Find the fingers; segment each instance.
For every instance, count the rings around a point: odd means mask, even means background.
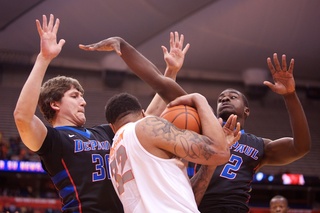
[[[273,54],[273,59],[275,67],[275,69],[270,58],[269,56],[267,59],[267,63],[270,70],[273,75],[276,71],[287,71],[291,73],[293,72],[294,64],[294,59],[291,59],[289,67],[289,69],[287,68],[286,55],[284,54],[282,55],[281,62],[282,66],[281,66],[276,53]]]
[[[40,21],[39,21],[37,18],[36,23],[37,30],[40,36],[42,36],[43,32],[42,30]]]
[[[239,140],[240,140],[241,134],[240,128],[240,124],[238,121],[237,126],[235,133],[235,142]]]
[[[226,127],[235,126],[236,121],[237,119],[237,115],[231,114],[228,118],[225,125]]]
[[[277,71],[280,71],[281,69],[281,68],[277,55],[277,53],[274,53],[273,56],[273,60]]]
[[[54,21],[54,17],[53,14],[50,14],[49,22],[48,26],[48,30],[51,31],[53,28]]]
[[[235,133],[235,137],[236,137],[240,136],[239,137],[237,140],[239,139],[241,134],[240,128],[240,124],[238,121],[236,124]]]
[[[94,47],[93,49],[92,45],[87,45],[79,44],[79,48],[85,50],[90,51],[94,51]]]
[[[185,47],[182,52],[183,52],[184,56],[186,54],[190,47],[190,46],[189,42]]]
[[[169,107],[179,105],[183,105],[194,106],[194,102],[193,97],[197,95],[194,93],[190,93],[192,94],[188,94],[181,96],[178,97],[172,101],[167,105]]]
[[[294,59],[291,59],[288,72],[292,74],[293,74],[294,64]]]
[[[179,39],[179,35],[177,31],[175,33],[176,47],[180,49],[182,49],[184,41],[184,36],[185,35],[181,34]]]
[[[36,20],[37,29],[39,34],[41,35],[45,32],[52,32],[56,34],[57,34],[59,28],[60,22],[61,21],[57,18],[55,22],[54,19],[54,15],[52,14],[50,14],[49,20],[49,24],[46,15],[42,15],[42,28],[39,20]]]
[[[54,24],[52,32],[56,34],[57,34],[60,24],[60,21],[57,17],[55,24]]]
[[[173,48],[174,46],[174,39],[175,41],[174,37],[174,33],[172,32],[170,32],[170,38],[169,42],[170,44],[170,48]]]
[[[284,53],[282,56],[282,70],[285,71],[287,70],[286,55]]]
[[[182,49],[184,41],[184,36],[182,33],[179,37],[179,33],[176,31],[173,33],[174,32],[170,32],[170,48],[177,48]]]
[[[276,73],[275,69],[273,65],[270,57],[268,57],[267,60],[267,64],[270,71],[272,75]]]
[[[43,17],[42,30],[47,31],[47,18],[44,14],[42,17]]]

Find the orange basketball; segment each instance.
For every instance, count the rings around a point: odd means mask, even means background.
[[[160,116],[161,117],[167,120],[172,123],[177,127],[181,129],[186,129],[194,131],[198,133],[201,133],[201,128],[200,119],[198,114],[195,108],[185,105],[177,105],[179,106],[175,106],[168,108],[166,108]]]

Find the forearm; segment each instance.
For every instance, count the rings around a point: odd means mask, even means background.
[[[216,166],[208,166],[202,165],[199,170],[191,179],[191,184],[194,194],[197,205],[199,205],[206,191],[211,179],[214,172],[216,168]]]
[[[303,108],[297,95],[296,92],[295,92],[283,96],[289,116],[294,140],[294,145],[297,151],[303,154],[307,153],[310,149],[311,145],[311,138],[309,130],[308,124]]]
[[[148,115],[151,115],[160,116],[162,112],[163,112],[166,107],[166,104],[162,98],[156,93],[154,97],[150,103],[146,111],[147,116]],[[165,71],[164,76],[168,77],[174,80],[176,80],[177,72],[177,70],[172,70],[172,68],[168,68],[168,66]]]
[[[203,102],[195,102],[197,103],[196,107],[200,118],[201,124],[202,135],[204,135],[210,138],[212,142],[212,144],[210,145],[213,150],[215,154],[215,161],[216,165],[218,165],[223,164],[227,162],[230,156],[230,150],[227,143],[226,138],[220,123],[214,114],[209,104],[208,104],[206,99],[204,97]]]
[[[163,76],[161,72],[157,68],[157,67],[135,49],[132,46],[122,39],[121,40],[120,46],[121,52],[121,56],[122,58],[128,66],[136,75],[150,86],[151,86],[156,93],[158,93],[165,102],[168,103],[173,100],[177,97],[186,94],[186,92],[173,80],[169,78]]]
[[[41,86],[47,67],[51,61],[52,60],[43,58],[41,54],[39,54],[34,65],[32,70],[29,76],[22,89],[17,102],[15,110],[15,115],[19,114],[19,116],[23,116],[24,121],[25,120],[30,120],[32,119],[37,107],[40,91]]]

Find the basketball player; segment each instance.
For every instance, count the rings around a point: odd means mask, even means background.
[[[270,213],[287,213],[289,209],[288,204],[288,202],[286,198],[280,195],[275,195],[277,196],[272,197],[270,201]]]
[[[111,179],[126,212],[176,212],[193,213],[198,212],[195,196],[192,190],[186,171],[187,164],[185,164],[184,160],[205,165],[218,165],[226,162],[230,155],[230,146],[240,138],[240,124],[235,130],[236,124],[236,116],[231,116],[225,127],[226,131],[226,137],[218,120],[214,115],[212,110],[204,96],[197,94],[192,94],[180,97],[170,104],[184,104],[192,106],[197,109],[201,122],[201,126],[203,135],[187,130],[182,130],[177,128],[171,123],[164,119],[154,116],[145,116],[140,104],[138,100],[133,96],[126,93],[122,93],[110,98],[106,106],[106,118],[116,133],[110,155],[110,167]]]
[[[84,128],[86,119],[85,114],[86,103],[83,97],[84,91],[82,87],[76,79],[63,76],[59,76],[48,80],[41,86],[44,77],[48,66],[53,59],[58,56],[65,42],[62,38],[57,44],[57,33],[60,23],[59,19],[54,20],[54,16],[50,14],[50,19],[43,15],[43,25],[36,19],[37,27],[41,42],[41,48],[33,68],[21,91],[14,113],[16,125],[22,140],[26,146],[40,156],[44,168],[51,178],[62,200],[62,212],[102,213],[109,212],[123,212],[123,208],[110,180],[108,165],[109,153],[114,133],[108,124],[102,125],[91,128]],[[173,42],[172,50],[175,54],[168,53],[167,58],[167,68],[166,73],[170,76],[174,77],[181,67],[187,49],[182,50],[181,45],[177,45]],[[142,57],[135,57],[135,62],[141,64],[147,71],[155,69],[153,65]],[[38,102],[43,115],[52,126],[46,126],[35,114]],[[149,113],[159,111],[157,100],[148,106]]]
[[[240,92],[234,89],[226,89],[220,95],[217,102],[217,116],[226,121],[231,114],[237,115],[238,121],[241,125],[242,132],[240,140],[232,146],[231,152],[231,156],[228,163],[217,167],[205,194],[199,206],[199,210],[204,213],[209,212],[213,212],[217,213],[224,212],[230,212],[234,213],[239,212],[243,213],[249,211],[248,204],[250,198],[251,184],[254,174],[257,170],[266,165],[270,165],[279,166],[288,164],[301,158],[309,152],[311,145],[311,139],[307,121],[305,114],[295,89],[295,83],[293,75],[294,61],[292,58],[288,69],[286,62],[286,56],[282,55],[282,66],[280,63],[276,54],[273,55],[274,66],[270,58],[266,60],[275,84],[267,81],[263,82],[274,92],[282,96],[286,105],[292,130],[293,137],[284,137],[273,140],[265,138],[258,137],[252,134],[244,133],[245,122],[250,113],[248,102],[245,96]]]
[[[106,118],[116,134],[112,148],[109,162],[112,181],[126,212],[198,212],[197,206],[202,196],[213,171],[211,168],[224,163],[229,158],[230,146],[240,137],[239,126],[236,122],[236,117],[231,115],[223,129],[215,116],[206,99],[200,94],[185,95],[185,91],[173,80],[165,77],[157,71],[146,72],[145,67],[135,61],[134,58],[144,57],[123,39],[119,37],[112,37],[94,44],[86,45],[80,45],[81,49],[92,51],[114,51],[118,53],[135,74],[151,86],[161,97],[164,101],[172,106],[182,104],[190,105],[197,109],[201,120],[202,136],[192,131],[178,129],[166,120],[153,116],[145,116],[137,99],[126,93],[115,96],[109,100],[106,109]],[[192,181],[191,186],[186,172],[186,165],[184,161],[201,162],[209,167],[203,166]],[[163,47],[165,57],[167,52]],[[192,189],[196,189],[193,193]]]
[[[309,152],[311,144],[310,134],[306,118],[302,107],[298,97],[295,91],[295,84],[293,74],[294,59],[290,63],[289,69],[287,69],[286,58],[284,54],[282,57],[282,66],[281,66],[275,53],[273,57],[275,68],[270,58],[266,59],[274,80],[274,84],[266,81],[264,84],[270,87],[275,93],[282,95],[286,104],[290,119],[293,134],[293,138],[289,137],[280,138],[275,140],[257,137],[251,134],[243,134],[239,142],[232,147],[231,156],[228,163],[217,168],[199,208],[201,212],[249,212],[248,204],[250,196],[251,184],[254,173],[260,168],[265,165],[284,165],[299,159]],[[236,114],[243,130],[244,123],[250,112],[247,100],[243,94],[238,91],[229,89],[222,92],[219,98],[217,109],[217,113],[219,117],[226,121],[231,114]],[[120,45],[121,42],[111,45],[112,41],[120,38],[111,38],[98,43],[86,46],[86,50],[115,51],[121,56]],[[156,83],[161,81],[157,75],[150,74],[150,79],[142,79],[157,91]],[[165,98],[163,91],[161,97],[167,102],[180,95],[172,94],[178,90],[172,89],[172,93],[171,97]],[[197,202],[201,200],[200,192],[197,197]],[[160,85],[162,89],[166,85]],[[207,188],[203,184],[202,189]],[[125,46],[124,49],[132,48]],[[245,147],[247,152],[242,151]],[[136,73],[140,78],[141,74]],[[126,57],[122,57],[126,62]],[[138,65],[130,65],[134,67]]]

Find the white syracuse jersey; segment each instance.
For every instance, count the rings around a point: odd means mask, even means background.
[[[110,172],[113,185],[123,205],[125,212],[147,213],[154,212],[168,212],[172,213],[176,212],[191,213],[199,212],[195,200],[191,185],[186,170],[186,166],[181,160],[176,158],[170,159],[165,159],[154,156],[144,149],[138,140],[135,131],[136,123],[128,123],[117,131],[110,154]]]

